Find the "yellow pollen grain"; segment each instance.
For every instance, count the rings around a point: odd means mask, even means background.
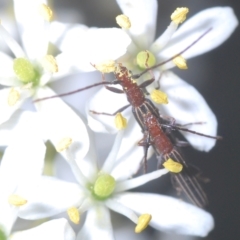
[[[54,73],[58,72],[58,67],[56,59],[51,55],[47,55],[43,57],[42,61],[42,65],[45,70]]]
[[[126,17],[128,16],[121,14],[123,15],[119,15],[116,17],[116,21],[117,23],[121,28],[128,29],[131,27],[131,23],[129,17]]]
[[[116,68],[115,63],[115,61],[111,60],[107,60],[107,61],[97,64],[94,65],[95,68],[99,71],[103,73],[107,73],[114,72]]]
[[[39,14],[47,21],[51,21],[53,16],[53,13],[50,7],[45,4],[42,4],[40,5],[38,11],[39,9]]]
[[[70,220],[75,224],[79,224],[80,220],[80,215],[78,209],[75,207],[71,207],[73,208],[69,208],[67,211],[67,215],[68,214]]]
[[[119,111],[115,117],[115,125],[118,130],[121,130],[126,128],[127,126],[127,119],[123,117],[121,113]]]
[[[153,217],[149,214],[144,214],[139,217],[137,225],[135,229],[135,233],[141,233],[148,225],[152,218]]]
[[[171,18],[171,19],[174,23],[179,24],[183,22],[184,21],[185,21],[187,13],[189,12],[189,9],[187,8],[181,7],[183,8],[178,8],[172,13]]]
[[[167,94],[159,90],[155,89],[151,92],[151,98],[155,103],[160,104],[168,104],[168,99]]]
[[[175,160],[173,160],[169,158],[164,164],[163,162],[163,165],[166,169],[170,171],[170,172],[177,173],[181,172],[183,168],[182,164],[179,163],[174,161]]]
[[[8,97],[8,105],[10,106],[14,106],[20,98],[20,94],[16,89],[12,88],[11,87]]]
[[[188,67],[185,59],[180,55],[176,57],[173,59],[174,64],[180,69],[184,70],[188,69]]]
[[[9,196],[8,200],[9,204],[16,206],[22,206],[26,204],[27,202],[27,200],[18,195],[13,195]]]
[[[72,143],[72,139],[67,137],[65,138],[64,138],[57,144],[56,149],[57,152],[61,152],[67,149]]]

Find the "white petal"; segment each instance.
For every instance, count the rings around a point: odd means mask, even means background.
[[[151,43],[152,43],[155,36],[156,23],[157,15],[157,11],[158,5],[156,0],[147,0],[149,1],[141,0],[117,0],[117,2],[119,6],[125,15],[129,17],[131,22],[131,27],[129,30],[129,32],[132,38],[136,45],[143,50],[147,49]]]
[[[8,102],[8,98],[11,88],[5,88],[0,90],[0,113],[1,111],[0,118],[0,124],[1,124],[8,120],[17,109],[19,109],[26,99],[27,95],[26,97],[25,92],[19,92],[22,91],[18,88],[15,89],[20,93],[20,99],[16,102],[16,104],[12,106],[9,106]]]
[[[101,88],[90,100],[88,103],[87,107],[88,119],[88,124],[93,131],[97,132],[112,133],[116,133],[117,129],[114,122],[114,116],[108,116],[100,114],[101,115],[89,113],[90,110],[112,114],[122,107],[129,104],[126,98],[125,94],[117,94],[104,88]],[[128,120],[132,113],[131,114],[130,106],[128,109],[123,111],[122,114]],[[112,102],[111,104],[109,103]]]
[[[161,87],[163,91],[167,93],[168,98],[169,102],[167,105],[163,105],[164,115],[172,117],[177,121],[175,122],[182,124],[198,122],[205,122],[205,124],[197,124],[190,126],[185,127],[194,131],[213,136],[216,136],[217,132],[217,121],[215,115],[209,107],[204,99],[200,94],[195,88],[184,81],[174,74],[169,71],[162,75],[161,82]],[[193,147],[201,151],[209,151],[215,144],[217,140],[200,136],[192,133],[182,132],[185,137]]]
[[[96,147],[95,147],[93,134],[89,129],[90,146],[88,152],[84,158],[82,159],[74,159],[76,162],[78,166],[78,171],[75,172],[81,171],[89,182],[94,183],[94,182],[99,171],[98,158],[97,152],[96,151]],[[75,173],[75,177],[77,180],[79,176],[77,177]],[[78,183],[82,184],[84,183],[80,182]],[[74,171],[73,172],[74,174]]]
[[[58,80],[64,77],[70,77],[68,76],[77,72],[79,72],[78,68],[73,66],[72,61],[72,54],[68,54],[62,53],[58,55],[55,58],[57,62],[58,70],[58,72],[53,74],[50,80],[51,82],[57,80]]]
[[[79,24],[67,24],[60,22],[56,21],[52,21],[50,25],[50,41],[56,45],[62,52],[67,52],[73,49],[71,45],[68,44],[75,44],[75,47],[81,44],[81,42],[80,42],[87,32],[89,28],[85,25]]]
[[[77,240],[83,240],[81,239],[88,240],[102,239],[109,240],[114,240],[113,230],[112,227],[109,210],[106,207],[99,205],[98,206],[91,208],[87,213],[86,219],[84,224],[82,228],[77,236]]]
[[[183,234],[199,236],[203,237],[207,236],[210,231],[214,228],[214,221],[212,215],[205,211],[197,207],[174,198],[156,194],[138,193],[128,193],[117,195],[115,199],[120,203],[134,210],[139,214],[147,213],[152,215],[152,219],[150,225],[159,230],[164,231],[171,232],[179,234]]]
[[[0,52],[1,71],[0,74],[0,83],[1,85],[10,86],[17,86],[19,85],[19,81],[14,73],[13,68],[13,59],[9,56],[2,52]]]
[[[14,5],[15,15],[22,39],[23,44],[29,58],[31,59],[44,56],[47,52],[48,43],[48,39],[47,28],[48,24],[39,13],[39,8],[42,3],[47,3],[43,0],[31,1],[33,0],[20,0],[22,1],[15,0]]]
[[[59,98],[56,98],[37,102],[36,101],[35,105],[38,111],[43,125],[46,132],[46,135],[56,147],[63,138],[72,138],[72,143],[69,147],[75,159],[81,159],[85,156],[88,151],[89,147],[89,139],[86,127],[80,117],[66,104]],[[50,89],[51,88],[45,87],[38,90],[35,96],[35,99],[56,95],[57,94]],[[66,154],[63,150],[62,154],[66,157]]]
[[[11,140],[10,144],[6,149],[1,163],[0,174],[0,187],[1,191],[11,194],[19,188],[23,184],[25,184],[39,177],[42,173],[44,162],[45,151],[46,149],[44,144],[41,139],[34,136],[29,132],[24,131],[19,136],[15,135],[15,139]]]
[[[83,193],[82,192],[77,184],[63,181],[56,179],[57,178],[43,176],[37,181],[32,182],[32,186],[25,189],[22,187],[21,191],[24,196],[28,201],[26,205],[22,206],[19,211],[19,217],[27,219],[38,219],[52,216],[65,211],[69,208],[78,205],[80,201],[83,197]]]
[[[61,219],[52,220],[44,223],[34,228],[28,230],[20,231],[15,233],[11,236],[11,240],[20,240],[24,239],[26,240],[31,239],[40,240],[44,239],[45,240],[51,240],[55,239],[60,240],[75,240],[75,233],[69,224],[66,219],[60,218]]]
[[[158,178],[165,174],[169,172],[167,169],[160,169],[146,174],[140,175],[142,176],[137,177],[127,180],[119,182],[119,180],[117,183],[114,192],[120,192],[135,188],[145,184],[148,182]]]
[[[42,133],[41,128],[35,126],[40,126],[40,122],[38,118],[38,114],[36,112],[24,111],[23,111],[19,109],[14,113],[8,121],[0,125],[0,136],[1,134],[0,142],[0,146],[5,146],[9,145],[10,141],[15,138],[15,135],[22,134],[22,131],[28,131],[30,128],[30,131],[40,138]]]
[[[0,208],[0,220],[1,232],[5,232],[3,233],[7,236],[9,235],[14,224],[17,218],[17,215],[18,211],[16,208],[12,208],[6,200],[2,194],[2,192],[1,191]]]
[[[135,174],[136,174],[140,167],[143,159],[144,153],[143,147],[139,146],[138,147],[138,142],[142,139],[143,135],[141,130],[136,121],[132,116],[129,120],[127,128],[125,131],[124,137],[121,146],[116,160],[115,167],[111,173],[111,174],[117,181],[127,179],[131,177]],[[149,156],[150,158],[151,154],[149,151],[148,158]]]
[[[80,70],[85,71],[93,71],[95,70],[91,63],[94,64],[108,60],[114,60],[125,54],[128,46],[131,42],[131,40],[127,34],[120,29],[114,28],[91,28],[87,29],[85,26],[79,25],[75,25],[68,30],[60,44],[60,47],[64,54],[69,54],[69,59],[74,67]]]
[[[1,23],[0,28],[0,33],[1,37],[5,40],[4,41],[10,49],[15,57],[24,57],[22,58],[26,57],[26,53],[25,55],[24,51],[18,43],[13,38],[3,26]]]
[[[186,58],[190,58],[202,54],[211,50],[217,47],[227,40],[233,32],[238,25],[238,21],[234,13],[232,8],[228,7],[214,7],[202,11],[195,15],[184,23],[174,35],[172,39],[164,50],[160,53],[162,57],[171,57],[184,49],[201,36],[205,32],[211,28],[213,29],[197,43],[182,55]]]

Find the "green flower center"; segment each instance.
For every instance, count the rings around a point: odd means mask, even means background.
[[[37,85],[39,81],[39,76],[40,74],[36,70],[30,61],[24,58],[15,58],[13,64],[13,69],[16,75],[21,82],[25,84],[28,83],[33,83],[33,85]]]
[[[113,192],[115,188],[116,181],[115,180],[111,175],[107,174],[101,174],[97,179],[94,184],[92,191],[93,191],[93,195],[99,200],[103,200],[109,197]]]
[[[153,66],[156,64],[156,59],[155,57],[150,51],[146,50],[144,51],[142,51],[137,54],[137,56],[136,60],[138,65],[141,69],[145,69]]]
[[[7,240],[7,237],[5,233],[1,228],[0,230],[0,240]]]

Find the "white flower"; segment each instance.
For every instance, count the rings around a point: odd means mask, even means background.
[[[65,219],[60,219],[47,222],[36,228],[12,234],[11,233],[12,228],[17,218],[19,210],[27,201],[24,194],[25,191],[31,191],[32,186],[29,182],[36,181],[41,176],[44,162],[45,146],[40,139],[30,135],[25,135],[21,134],[14,139],[7,148],[2,159],[0,169],[0,196],[1,194],[0,203],[0,235],[2,240],[10,239],[10,235],[12,240],[23,239],[57,239],[48,237],[58,236],[58,239],[75,239],[73,231]],[[58,231],[60,227],[64,231]]]
[[[0,76],[0,85],[9,86],[0,90],[0,106],[1,114],[0,118],[1,130],[7,130],[2,126],[8,124],[12,130],[16,127],[23,117],[25,113],[16,112],[30,96],[33,100],[55,94],[47,85],[49,82],[57,80],[61,77],[71,72],[71,68],[65,67],[64,62],[69,60],[62,54],[58,55],[55,59],[52,55],[47,55],[47,51],[49,42],[48,39],[49,17],[51,17],[51,11],[44,1],[20,0],[22,1],[14,1],[15,15],[20,33],[21,39],[23,44],[23,48],[14,40],[4,28],[2,23],[0,26],[0,35],[8,45],[16,59],[14,59],[2,52],[0,52],[1,71]],[[39,113],[35,115],[39,123],[37,123],[25,118],[31,126],[35,124],[34,131],[39,133],[44,139],[50,139],[55,145],[61,139],[70,135],[74,138],[74,141],[78,142],[81,147],[82,151],[79,151],[79,157],[82,158],[88,150],[89,142],[87,131],[85,125],[75,112],[60,99],[54,99],[54,101],[39,102],[34,104]],[[1,140],[2,145],[7,145],[9,140],[7,133],[6,138]]]
[[[74,147],[70,146],[66,151],[67,158],[77,181],[77,183],[64,182],[52,177],[42,176],[37,183],[35,181],[33,191],[26,193],[28,201],[26,205],[22,207],[19,213],[20,217],[28,219],[36,219],[48,217],[63,212],[67,210],[70,219],[76,224],[78,224],[83,213],[87,212],[86,220],[76,239],[114,239],[109,209],[124,215],[136,224],[142,231],[144,227],[138,224],[138,216],[143,216],[148,225],[148,220],[149,214],[153,217],[149,224],[158,230],[200,236],[206,236],[212,230],[214,223],[212,216],[204,210],[177,199],[156,194],[144,193],[135,193],[125,192],[128,190],[144,184],[169,172],[165,169],[159,170],[135,178],[131,178],[139,167],[142,153],[138,148],[132,148],[133,143],[128,136],[130,134],[139,134],[139,130],[131,124],[131,131],[127,130],[122,130],[118,132],[112,149],[102,167],[98,169],[97,154],[92,146],[84,159],[75,159]]]
[[[196,40],[204,33],[211,28],[211,31],[204,36],[201,40],[181,55],[186,59],[202,54],[215,48],[224,42],[232,33],[238,24],[237,18],[230,7],[215,7],[204,10],[194,16],[185,22],[177,30],[178,24],[172,21],[164,33],[154,41],[156,24],[157,10],[157,0],[152,0],[148,1],[142,0],[116,0],[119,6],[124,14],[129,17],[131,24],[131,28],[122,30],[113,29],[98,29],[92,32],[91,37],[98,40],[93,45],[93,51],[85,48],[83,56],[80,55],[81,47],[77,45],[79,31],[77,26],[66,35],[60,43],[59,47],[64,51],[73,53],[75,50],[77,62],[81,62],[81,58],[86,59],[90,59],[91,64],[111,59],[115,59],[124,65],[135,74],[142,71],[137,64],[137,56],[139,52],[146,50],[150,51],[157,64],[172,57],[180,52]],[[217,131],[217,121],[215,116],[200,93],[195,88],[168,70],[176,65],[171,62],[157,68],[153,72],[156,79],[161,76],[160,82],[161,90],[167,94],[169,104],[161,106],[161,111],[164,115],[174,117],[180,124],[195,122],[206,122],[206,124],[191,126],[196,131],[211,135],[216,135]],[[114,94],[102,89],[92,100],[89,104],[89,109],[101,112],[113,113],[121,107],[127,104],[126,99],[118,94]],[[196,135],[184,132],[184,135],[187,139],[197,150],[208,151],[214,146],[216,141],[212,139],[200,137]],[[109,122],[109,117],[97,115],[90,115],[89,120],[94,130],[112,132],[116,132],[115,126]],[[105,126],[94,126],[95,123],[94,118],[102,122]],[[150,74],[145,74],[140,81],[151,78]],[[157,85],[153,84],[147,89],[151,91]],[[109,101],[113,101],[114,105],[110,106]],[[126,35],[129,37],[128,41]]]

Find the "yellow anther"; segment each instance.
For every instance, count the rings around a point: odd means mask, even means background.
[[[80,221],[80,215],[78,209],[75,207],[71,207],[73,208],[69,208],[67,211],[67,213],[70,219],[74,224],[78,224]]]
[[[8,202],[12,205],[17,206],[21,206],[26,204],[27,202],[27,200],[18,195],[11,195],[10,197],[9,195]]]
[[[127,126],[127,119],[123,117],[121,113],[119,111],[115,117],[115,125],[117,129],[121,130],[126,128]]]
[[[170,171],[170,172],[177,173],[181,172],[183,168],[182,164],[179,163],[174,161],[173,160],[169,158],[164,164],[163,162],[163,165],[166,169]]]
[[[188,67],[185,59],[180,55],[176,57],[173,59],[174,64],[180,69],[184,69],[182,70],[188,69]]]
[[[119,15],[116,17],[116,21],[117,23],[121,28],[128,29],[131,27],[131,23],[129,17],[126,17],[128,16],[121,14],[123,15]]]
[[[43,68],[47,71],[49,71],[53,73],[58,72],[58,67],[56,59],[51,55],[46,55],[42,60],[42,64]]]
[[[116,68],[115,61],[111,60],[109,60],[95,65],[94,66],[97,70],[103,73],[107,73],[114,72]]]
[[[151,99],[155,102],[159,104],[168,104],[168,99],[167,94],[159,90],[155,89],[151,92]]]
[[[61,152],[67,149],[72,143],[72,139],[67,137],[65,138],[64,138],[57,144],[56,149],[57,152]]]
[[[51,21],[53,14],[53,13],[50,7],[44,4],[41,4],[39,7],[39,14],[47,21]]]
[[[171,18],[171,19],[174,23],[179,24],[183,22],[186,18],[186,16],[189,11],[189,9],[187,8],[181,7],[183,8],[178,8],[172,13]]]
[[[144,214],[139,217],[137,225],[135,229],[135,233],[139,233],[143,231],[148,225],[149,223],[152,218],[153,217],[149,214]]]
[[[14,106],[20,98],[20,93],[16,90],[13,88],[11,88],[8,96],[8,105],[10,106]]]

